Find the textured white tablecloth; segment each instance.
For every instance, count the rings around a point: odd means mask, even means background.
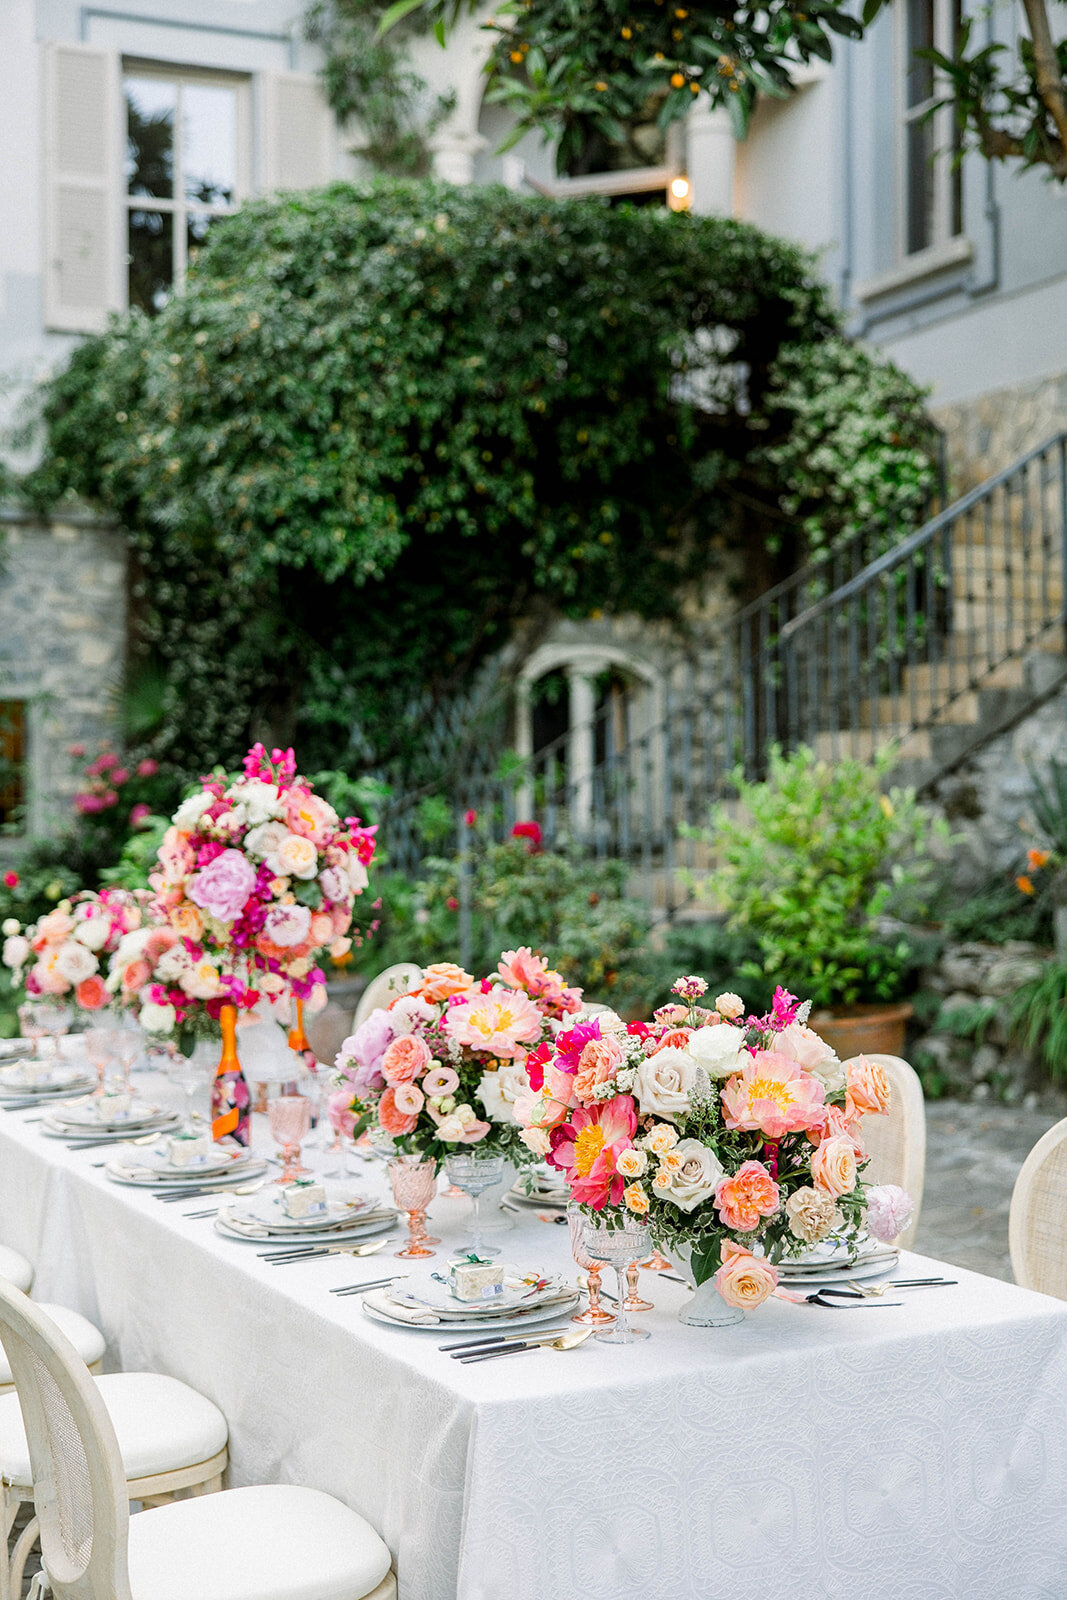
[[[590,1343],[569,1354],[538,1351],[464,1369],[436,1349],[444,1335],[386,1328],[328,1288],[376,1276],[387,1251],[363,1263],[337,1257],[285,1269],[265,1265],[253,1245],[228,1241],[147,1193],[113,1185],[95,1165],[102,1152],[69,1152],[19,1113],[0,1113],[0,1239],[37,1263],[36,1295],[75,1306],[106,1330],[112,1365],[168,1371],[212,1397],[230,1420],[233,1483],[293,1480],[329,1490],[366,1515],[391,1546],[403,1600],[1019,1600],[1067,1598],[1067,1305],[958,1269],[959,1288],[911,1292],[904,1307],[837,1312],[773,1301],[734,1328],[698,1331],[675,1322],[683,1288],[648,1277],[657,1310],[641,1319],[654,1337],[627,1349]],[[529,1266],[567,1266],[567,1232],[531,1219],[506,1237],[507,1256]],[[447,1242],[434,1261],[408,1270],[434,1270],[459,1236],[467,1202],[439,1200],[431,1220]],[[909,1256],[908,1269],[941,1265]]]

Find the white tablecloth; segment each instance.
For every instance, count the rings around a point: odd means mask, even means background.
[[[958,1288],[908,1293],[904,1307],[836,1312],[772,1301],[734,1328],[702,1331],[677,1324],[682,1287],[646,1276],[657,1310],[641,1319],[654,1336],[642,1345],[531,1353],[464,1368],[436,1349],[443,1335],[382,1327],[329,1287],[374,1277],[387,1252],[360,1263],[344,1256],[281,1269],[260,1261],[256,1246],[228,1241],[146,1192],[112,1185],[96,1165],[106,1152],[69,1152],[19,1113],[0,1113],[0,1239],[37,1263],[36,1296],[73,1305],[105,1329],[112,1365],[168,1371],[211,1397],[229,1418],[233,1483],[287,1480],[327,1489],[367,1516],[393,1550],[402,1600],[918,1600],[1065,1600],[1067,1580],[1067,1305],[960,1269]],[[528,1266],[563,1267],[570,1261],[565,1229],[526,1219],[506,1239],[507,1256]],[[459,1233],[468,1202],[437,1200],[430,1218],[447,1243],[430,1264],[405,1264],[412,1273],[436,1269]],[[910,1274],[942,1264],[905,1257]]]

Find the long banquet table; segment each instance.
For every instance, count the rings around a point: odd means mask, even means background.
[[[301,1481],[331,1492],[368,1517],[392,1548],[402,1600],[903,1600],[1065,1600],[1067,1582],[1067,1304],[953,1267],[958,1287],[900,1293],[905,1305],[838,1312],[773,1300],[736,1327],[702,1331],[676,1322],[684,1287],[643,1275],[657,1309],[640,1319],[654,1337],[629,1348],[588,1343],[570,1354],[542,1350],[464,1368],[438,1350],[442,1333],[383,1327],[329,1288],[374,1277],[394,1246],[363,1262],[342,1255],[282,1269],[260,1261],[256,1245],[228,1240],[147,1191],[115,1186],[99,1165],[107,1150],[69,1151],[21,1112],[0,1112],[0,1239],[37,1263],[36,1297],[73,1305],[106,1331],[111,1366],[171,1372],[213,1398],[230,1420],[231,1482]],[[508,1260],[573,1271],[565,1230],[529,1217],[504,1238]],[[430,1220],[446,1241],[433,1262],[404,1264],[412,1273],[437,1269],[461,1230],[467,1201],[437,1199]],[[905,1256],[909,1276],[942,1264]],[[381,1189],[383,1174],[370,1166],[360,1188]]]

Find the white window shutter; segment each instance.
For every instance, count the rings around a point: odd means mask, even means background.
[[[109,312],[125,306],[123,218],[123,107],[120,60],[116,53],[70,44],[53,44],[44,46],[43,141],[44,163],[43,226],[45,323],[49,329],[89,333],[103,329]]]
[[[267,191],[314,188],[332,181],[337,143],[335,118],[325,100],[318,79],[310,75],[291,73],[263,73],[260,79],[261,109],[260,126],[261,137],[260,187]]]

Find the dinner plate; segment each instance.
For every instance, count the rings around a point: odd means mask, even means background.
[[[361,1223],[316,1234],[310,1232],[299,1235],[299,1245],[341,1245],[357,1243],[393,1228],[398,1220],[396,1211],[382,1209],[370,1212]],[[243,1229],[229,1221],[230,1208],[225,1208],[215,1220],[215,1231],[224,1237],[245,1243],[261,1244],[292,1245],[295,1237],[290,1233],[274,1234],[264,1225],[259,1225],[255,1232],[247,1224]]]
[[[68,1062],[49,1062],[42,1068],[40,1063],[24,1061],[0,1068],[0,1094],[16,1093],[20,1095],[64,1091],[69,1090],[69,1086],[87,1080],[84,1067]]]
[[[417,1332],[430,1332],[440,1336],[443,1330],[449,1334],[467,1331],[483,1332],[487,1329],[485,1319],[474,1318],[463,1320],[441,1319],[423,1323],[412,1323],[391,1315],[383,1308],[388,1302],[388,1291],[370,1291],[359,1297],[365,1314],[374,1320],[394,1328],[405,1328]],[[540,1326],[570,1317],[581,1298],[576,1289],[572,1297],[549,1308],[539,1308],[531,1312],[515,1314],[492,1323],[492,1329],[517,1330]]]
[[[783,1288],[801,1288],[843,1284],[850,1279],[860,1281],[882,1277],[895,1271],[898,1264],[898,1257],[889,1259],[881,1258],[859,1263],[849,1268],[814,1268],[802,1273],[779,1274],[779,1282]]]
[[[68,1124],[79,1128],[104,1131],[130,1129],[139,1125],[144,1126],[175,1114],[164,1108],[142,1102],[139,1098],[133,1098],[127,1112],[109,1115],[105,1120],[101,1118],[95,1108],[95,1101],[91,1099],[69,1107],[61,1120]]]
[[[292,1233],[303,1235],[309,1232],[330,1231],[337,1227],[357,1221],[360,1215],[371,1208],[372,1202],[362,1196],[349,1194],[345,1199],[327,1194],[326,1213],[302,1219],[293,1219],[285,1212],[280,1188],[273,1186],[228,1209],[230,1215],[239,1222],[268,1227],[272,1233],[283,1235]]]
[[[42,1118],[41,1131],[47,1137],[101,1144],[109,1142],[119,1143],[151,1133],[169,1132],[177,1127],[179,1119],[175,1113],[164,1113],[149,1120],[119,1126],[114,1124],[77,1124],[68,1122],[57,1112]]]
[[[559,1295],[567,1286],[564,1279],[557,1276],[550,1277],[547,1286],[535,1294],[530,1294],[531,1284],[523,1284],[519,1281],[523,1275],[518,1267],[507,1266],[505,1270],[505,1288],[501,1295],[475,1302],[462,1300],[453,1294],[447,1283],[439,1283],[432,1280],[420,1282],[417,1287],[405,1291],[422,1306],[439,1312],[450,1321],[455,1317],[474,1318],[479,1320],[494,1319],[508,1312],[539,1307],[546,1298]]]
[[[192,1171],[180,1179],[169,1178],[159,1171],[145,1166],[142,1160],[143,1150],[131,1151],[127,1161],[115,1154],[105,1165],[105,1174],[114,1182],[128,1186],[179,1189],[183,1186],[203,1189],[224,1188],[235,1182],[244,1183],[267,1172],[267,1162],[244,1155],[244,1159],[236,1158],[227,1169],[201,1177]]]
[[[563,1212],[569,1203],[570,1197],[566,1195],[536,1193],[532,1195],[526,1195],[513,1189],[507,1197],[509,1204],[515,1204],[528,1210],[548,1209],[557,1210]]]
[[[172,1165],[169,1158],[171,1141],[163,1138],[157,1146],[138,1148],[136,1164],[153,1173],[165,1181],[173,1180],[178,1183],[198,1183],[202,1178],[211,1177],[232,1171],[236,1158],[234,1154],[224,1149],[215,1149],[210,1157],[202,1164],[180,1167]]]

